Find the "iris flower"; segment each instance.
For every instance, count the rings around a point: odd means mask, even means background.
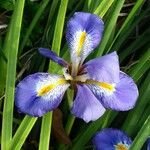
[[[105,128],[107,129],[104,129],[96,134],[93,139],[93,144],[95,148],[95,150],[129,150],[130,147],[132,143],[132,140],[123,132],[119,130],[110,128]]]
[[[77,117],[81,118],[87,122],[96,120],[104,114],[106,108],[115,110],[120,111],[126,111],[134,107],[136,101],[138,96],[138,90],[136,85],[132,79],[126,74],[119,69],[119,65],[118,56],[116,52],[111,53],[101,57],[93,59],[85,63],[84,62],[87,56],[97,47],[101,40],[104,28],[104,24],[102,20],[96,15],[88,13],[80,12],[76,12],[70,20],[68,21],[66,33],[66,39],[70,49],[71,63],[66,62],[65,60],[59,57],[52,51],[45,48],[39,48],[39,53],[49,58],[57,63],[63,67],[63,75],[52,74],[39,72],[28,76],[19,83],[16,88],[15,101],[16,105],[20,111],[26,114],[33,116],[39,117],[50,111],[55,110],[61,102],[64,94],[66,90],[70,87],[75,89],[76,93],[75,98],[72,105],[71,112]]]

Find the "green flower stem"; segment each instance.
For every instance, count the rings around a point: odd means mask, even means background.
[[[150,115],[145,122],[141,129],[138,133],[134,140],[132,146],[131,144],[130,150],[141,150],[142,147],[145,142],[150,135]]]
[[[75,117],[71,114],[69,114],[67,120],[66,127],[65,125],[65,130],[68,136],[69,136],[75,120]],[[69,108],[69,111],[71,109],[73,101],[74,95],[74,90],[72,89],[68,89],[67,92],[67,100]],[[59,150],[64,150],[68,148],[68,147],[61,143],[60,143],[58,147]]]
[[[63,30],[65,18],[68,2],[68,0],[61,0],[61,4],[60,5],[58,14],[55,28],[53,40],[52,47],[53,50],[59,55],[60,52],[61,42]],[[49,149],[50,135],[51,130],[51,126],[47,125],[46,123],[47,123],[51,124],[52,120],[52,112],[49,112],[47,115],[42,118],[42,124],[40,138],[40,142],[39,146],[40,145],[39,149],[43,150],[47,150]],[[57,70],[59,70],[58,64],[57,66],[56,64],[52,62],[52,63],[49,64],[49,72],[53,73],[57,73]],[[44,143],[42,137],[45,136],[44,139],[47,141],[45,142]]]
[[[42,121],[42,126],[40,136],[39,150],[48,150],[49,148],[49,143],[51,131],[52,117],[52,112],[51,112],[47,113],[47,114],[43,116]],[[50,132],[45,132],[45,129],[48,131]]]
[[[8,53],[7,73],[6,80],[6,87],[3,112],[2,128],[1,147],[2,150],[8,150],[12,139],[12,130],[13,116],[14,98],[15,86],[16,70],[17,58],[18,50],[20,35],[22,21],[24,6],[25,0],[17,0],[11,22],[10,28],[8,33],[7,38],[5,45],[8,45],[5,47]]]
[[[69,136],[70,133],[75,120],[75,117],[74,116],[70,114],[68,117],[67,123],[65,129],[66,132]],[[70,109],[71,109],[73,101],[74,95],[74,90],[72,89],[68,89],[67,92],[67,97],[69,108]]]
[[[68,117],[68,119],[65,129],[66,132],[69,136],[70,133],[75,120],[75,117],[74,116],[70,114]]]

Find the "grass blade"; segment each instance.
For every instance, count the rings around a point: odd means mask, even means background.
[[[150,94],[150,86],[149,82],[150,76],[150,71],[144,82],[142,86],[141,87],[140,92],[140,96],[135,108],[129,112],[129,113],[123,125],[123,130],[127,132],[130,135],[132,135],[136,129],[136,126],[138,122],[142,116],[142,114],[145,110],[146,106],[148,105]]]
[[[102,19],[103,17],[106,13],[114,1],[115,0],[103,0],[94,12],[94,14],[98,14]]]
[[[14,149],[15,150],[20,150],[25,141],[25,140],[30,132],[35,123],[37,119],[38,118],[27,116],[25,116],[19,127],[16,132],[13,138],[10,148],[10,150]]]
[[[145,142],[150,135],[150,116],[149,116],[142,127],[138,134],[135,138],[132,145],[131,144],[130,150],[141,150],[142,147]]]
[[[15,85],[16,71],[17,57],[19,42],[21,27],[23,13],[25,0],[19,1],[21,0],[18,0],[16,3],[15,8],[11,22],[8,38],[11,41],[5,41],[9,43],[6,43],[7,46],[6,46],[8,53],[8,60],[7,69],[6,84],[6,88],[4,104],[3,113],[2,132],[1,148],[4,150],[8,150],[12,137],[12,129],[13,117],[13,113],[14,99]]]
[[[50,0],[45,0],[41,2],[40,7],[34,17],[26,33],[26,35],[25,35],[20,47],[19,53],[20,55],[29,37],[32,32],[32,31],[40,18],[40,17],[44,11]]]
[[[68,0],[62,0],[60,5],[58,14],[55,28],[54,37],[53,36],[52,50],[54,50],[59,56],[60,51],[62,35],[63,31],[64,24],[66,11],[67,9]],[[50,139],[50,136],[51,128],[45,124],[46,122],[50,124],[51,124],[52,120],[52,112],[50,112],[45,116],[43,117],[42,122],[41,132],[40,141],[40,149],[43,150],[43,149],[46,150],[46,149],[48,150],[49,143]],[[50,63],[49,66],[49,72],[54,73],[56,72],[52,71],[58,67],[55,63]],[[42,142],[43,138],[43,135],[46,142]],[[44,134],[47,133],[46,135]]]
[[[118,50],[118,48],[122,43],[124,40],[124,35],[124,34],[128,34],[126,32],[130,33],[129,32],[128,29],[131,28],[131,23],[132,25],[133,20],[135,17],[137,12],[142,5],[144,1],[145,0],[138,0],[133,8],[129,14],[127,18],[117,34],[112,44],[108,50],[107,52],[108,52],[112,49]],[[116,42],[115,44],[115,42],[118,38],[118,43]],[[123,40],[119,40],[122,39],[123,39]]]
[[[39,150],[48,150],[49,148],[49,143],[51,131],[51,127],[52,121],[51,122],[52,118],[52,113],[50,112],[51,113],[47,113],[47,114],[43,116],[42,121],[42,126],[40,134],[40,137]],[[49,131],[47,132],[45,132],[45,131],[46,128],[46,131]]]
[[[149,43],[150,39],[150,28],[148,28],[148,30],[147,28],[145,32],[144,30],[144,33],[140,36],[138,36],[140,37],[136,39],[128,48],[121,52],[120,56],[120,60],[121,62],[128,56],[132,53],[136,51],[136,50],[141,48],[143,46]]]
[[[97,56],[101,56],[103,53],[107,44],[107,42],[109,39],[111,35],[111,33],[113,30],[116,23],[118,17],[123,5],[125,0],[121,0],[123,1],[117,1],[113,4],[115,4],[115,7],[110,20],[108,21],[104,32],[104,35],[99,48],[97,54]]]

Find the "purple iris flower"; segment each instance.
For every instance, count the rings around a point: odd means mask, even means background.
[[[114,52],[109,54],[89,61],[84,64],[83,63],[87,56],[97,47],[101,40],[104,27],[103,21],[96,15],[88,13],[78,12],[73,15],[73,16],[68,22],[67,26],[66,37],[70,50],[71,58],[71,62],[70,64],[61,58],[57,56],[54,52],[44,48],[39,48],[39,53],[51,59],[56,62],[63,67],[63,75],[59,75],[46,73],[37,73],[28,76],[19,83],[16,88],[15,101],[16,105],[20,111],[29,115],[38,117],[44,115],[44,114],[57,108],[61,101],[65,92],[69,87],[74,88],[76,92],[76,96],[73,102],[71,112],[77,117],[81,118],[87,122],[96,120],[104,114],[106,108],[115,110],[120,111],[126,111],[133,108],[137,99],[138,95],[138,90],[136,85],[132,79],[127,75],[123,72],[120,71],[119,66],[118,55]]]
[[[107,128],[105,129],[104,129],[96,134],[93,139],[93,144],[95,148],[95,150],[129,150],[130,147],[132,143],[132,140],[123,132],[117,129]]]
[[[150,138],[149,136],[148,141],[147,150],[150,150]]]

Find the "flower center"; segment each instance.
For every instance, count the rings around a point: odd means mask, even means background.
[[[128,149],[124,144],[118,143],[120,144],[115,145],[116,150],[128,150]]]
[[[81,69],[77,70],[77,73],[75,74],[71,74],[72,70],[71,71],[72,68],[67,69],[69,68],[64,68],[63,71],[64,76],[67,81],[71,81],[72,84],[73,82],[73,84],[77,82],[84,82],[88,79],[88,75],[87,74],[82,72]]]

